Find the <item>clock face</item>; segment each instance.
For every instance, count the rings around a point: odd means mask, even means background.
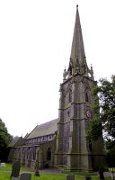
[[[90,110],[87,110],[86,112],[86,116],[89,118],[91,118],[91,114]]]

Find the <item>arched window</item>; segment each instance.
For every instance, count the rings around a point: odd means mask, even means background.
[[[72,91],[73,90],[69,89],[69,103],[72,102]]]
[[[51,160],[51,148],[48,148],[47,153],[47,160]]]
[[[92,150],[92,142],[90,140],[88,146],[89,144],[89,149],[91,153]]]
[[[68,113],[68,117],[70,117],[70,112],[68,110],[67,115]]]
[[[36,149],[37,148],[33,147],[33,160],[37,159],[36,158]]]
[[[89,100],[88,93],[86,91],[85,97],[85,101],[88,102],[89,102]]]

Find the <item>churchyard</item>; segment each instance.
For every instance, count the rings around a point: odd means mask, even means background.
[[[20,175],[21,174],[26,173],[30,173],[31,175],[31,180],[40,180],[38,179],[43,180],[69,180],[69,178],[67,178],[67,174],[62,173],[58,173],[46,172],[46,174],[44,170],[44,172],[40,171],[40,176],[36,176],[34,175],[34,171],[30,170],[32,169],[21,167]],[[10,178],[12,167],[12,165],[10,164],[6,164],[4,165],[3,163],[3,166],[0,166],[0,180],[9,180]],[[99,176],[95,173],[91,173],[83,172],[81,173],[74,173],[75,177],[75,180],[86,180],[86,176],[90,176],[91,178],[91,180],[99,180]],[[111,180],[111,178],[107,176],[106,175],[105,180]]]

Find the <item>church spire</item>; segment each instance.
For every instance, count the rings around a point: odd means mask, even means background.
[[[76,73],[88,75],[88,71],[89,71],[86,61],[84,46],[82,31],[80,20],[78,8],[78,4],[77,7],[76,16],[75,23],[74,32],[72,45],[70,58],[69,69],[68,68],[69,74],[73,75],[71,74],[78,74]]]
[[[94,80],[93,71],[93,69],[91,65],[91,69],[89,69],[87,64],[86,59],[84,45],[82,31],[80,20],[80,18],[78,8],[78,4],[77,7],[75,23],[73,38],[72,46],[71,50],[70,59],[68,70],[64,69],[63,77],[63,81],[67,81],[65,80],[72,76],[77,74],[89,77],[90,78],[93,80]]]
[[[70,57],[73,61],[75,66],[76,62],[77,64],[76,60],[78,59],[79,64],[82,64],[84,60],[85,56],[85,53],[83,39],[81,25],[80,20],[78,8],[78,4],[77,6],[77,8],[76,17],[74,31],[72,46],[71,51],[71,55]]]

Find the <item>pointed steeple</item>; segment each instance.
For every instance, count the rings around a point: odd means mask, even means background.
[[[70,59],[69,70],[70,72],[70,68],[73,75],[74,74],[79,73],[82,74],[87,74],[88,69],[89,71],[86,61],[85,54],[84,45],[82,31],[80,20],[78,8],[78,4],[77,7],[76,16],[75,23],[74,32],[72,45]]]
[[[72,46],[70,59],[71,58],[74,62],[74,64],[77,58],[80,64],[82,63],[85,56],[84,46],[82,32],[80,20],[78,8],[78,4],[77,7],[76,17],[74,31]]]

